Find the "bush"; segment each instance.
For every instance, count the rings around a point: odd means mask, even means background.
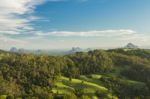
[[[76,95],[74,94],[68,94],[64,95],[64,98],[62,99],[78,99]]]
[[[107,97],[107,94],[105,92],[97,91],[95,93],[97,97],[102,98],[102,99]]]
[[[7,96],[5,95],[0,95],[0,99],[6,99]]]
[[[88,96],[84,95],[80,98],[83,99],[92,99]]]
[[[6,99],[15,99],[13,95],[8,95]]]
[[[48,94],[50,95],[47,95],[45,99],[53,99],[53,95],[52,94]]]

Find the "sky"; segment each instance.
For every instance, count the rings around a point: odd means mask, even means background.
[[[90,48],[113,48],[125,46],[126,44],[130,42],[145,48],[150,48],[150,27],[149,29],[150,23],[150,0],[0,0],[0,49],[8,49],[12,47],[22,48],[29,49],[64,49],[73,47]]]

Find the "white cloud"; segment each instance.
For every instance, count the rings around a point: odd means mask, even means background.
[[[33,16],[32,13],[33,13],[35,8],[36,8],[36,6],[48,1],[50,2],[54,2],[65,1],[63,0],[0,0],[0,34],[17,34],[22,33],[28,31],[34,30],[34,28],[31,23],[33,21],[37,20],[41,20],[48,21],[43,19],[41,19],[41,18],[37,16]]]
[[[97,30],[93,31],[81,31],[77,32],[67,31],[54,31],[45,33],[41,32],[36,32],[35,34],[35,39],[43,39],[49,37],[64,37],[68,38],[73,37],[80,38],[78,37],[87,38],[85,37],[92,38],[96,38],[105,40],[108,39],[108,40],[114,42],[112,41],[125,42],[137,42],[143,44],[144,46],[146,41],[147,43],[150,39],[150,35],[147,35],[143,33],[139,33],[133,30],[129,29],[120,29],[118,30],[109,30],[95,31]],[[34,37],[32,38],[33,40],[34,38]]]
[[[11,35],[13,30],[13,34],[18,34],[18,32],[23,32],[27,30],[33,30],[33,28],[30,23],[31,19],[29,19],[25,17],[22,16],[26,14],[27,14],[31,15],[29,14],[34,11],[36,5],[38,5],[44,2],[44,0],[1,0],[0,3],[0,34],[5,33],[9,34],[9,30]]]
[[[78,32],[66,31],[57,31],[49,32],[45,33],[39,32],[36,33],[37,36],[59,36],[62,37],[60,36],[65,37],[71,37],[71,36],[75,37],[73,36],[78,37],[107,37],[122,36],[136,34],[136,31],[135,31],[128,29],[121,29],[119,30],[110,30],[96,31],[97,30],[93,31],[82,31]]]
[[[33,11],[36,5],[42,4],[45,0],[1,0],[0,3],[1,12],[0,13],[4,15],[5,13],[5,15],[10,14],[21,14],[19,15],[29,13]]]

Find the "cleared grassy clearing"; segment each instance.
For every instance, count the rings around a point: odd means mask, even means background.
[[[77,88],[78,90],[82,90],[84,93],[84,94],[89,96],[93,99],[98,99],[95,95],[96,90],[97,91],[99,91],[104,92],[109,94],[107,94],[110,98],[111,94],[109,93],[108,93],[108,89],[96,83],[94,83],[81,79],[72,79],[70,82],[69,78],[62,76],[59,78],[59,82],[56,82],[55,85],[57,87],[53,88],[52,92],[54,93],[61,94],[67,94],[76,92]]]
[[[62,80],[65,81],[66,81],[71,84],[80,84],[81,86],[84,85],[82,86],[87,86],[95,88],[100,90],[107,91],[108,89],[104,87],[94,83],[82,80],[77,79],[73,79],[70,81],[69,82],[69,78],[65,77],[61,77]]]
[[[63,94],[76,93],[78,91],[83,91],[85,96],[86,95],[87,95],[91,97],[91,99],[99,99],[96,96],[96,91],[99,91],[103,93],[103,92],[106,93],[109,98],[112,98],[112,95],[107,88],[103,86],[102,82],[100,80],[101,77],[106,77],[106,78],[110,76],[108,75],[98,75],[93,74],[91,75],[82,75],[77,79],[71,78],[73,79],[67,78],[69,77],[60,76],[58,82],[55,83],[55,88],[52,89],[53,93],[59,94]],[[145,87],[144,83],[130,80],[126,79],[121,79],[121,81],[125,82],[132,85],[133,84],[134,86],[132,87],[143,88],[144,85]],[[118,99],[115,97],[114,95],[114,99]]]

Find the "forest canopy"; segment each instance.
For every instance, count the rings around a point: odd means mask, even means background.
[[[92,99],[92,97],[104,98],[108,99],[113,97],[117,99],[117,98],[121,99],[126,97],[130,99],[136,98],[141,99],[150,99],[150,50],[134,49],[136,50],[118,49],[111,50],[97,50],[86,52],[79,52],[72,54],[61,56],[36,55],[30,54],[23,54],[13,53],[2,51],[0,51],[0,99],[13,99],[20,98],[27,99],[27,98],[31,99],[35,98],[44,99],[77,99],[79,98],[84,99]],[[93,87],[92,92],[87,92],[85,91],[87,87]],[[66,91],[66,93],[61,93],[61,90]],[[103,90],[95,88],[102,87]],[[63,86],[60,90],[60,85]]]

